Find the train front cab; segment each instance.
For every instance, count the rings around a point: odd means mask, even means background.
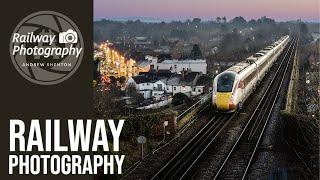
[[[237,105],[235,104],[234,99],[233,93],[235,80],[235,73],[230,72],[226,72],[221,74],[220,74],[215,84],[216,85],[213,99],[214,100],[213,104],[218,111],[221,112],[232,112],[236,110],[237,109]]]

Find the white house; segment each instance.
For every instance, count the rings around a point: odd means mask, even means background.
[[[153,84],[149,82],[149,79],[144,76],[140,75],[132,77],[127,80],[126,85],[127,87],[132,86],[134,86],[140,94],[142,94],[145,99],[148,99],[152,97],[152,94]]]
[[[126,82],[126,83],[127,88],[129,86],[135,86],[137,89],[137,85],[134,79],[132,78],[134,77],[130,77]]]
[[[172,93],[170,94],[174,95],[177,93],[183,93],[187,95],[187,96],[191,96],[198,95],[197,93],[192,93],[194,85],[195,87],[197,82],[197,81],[201,73],[193,72],[188,72],[190,73],[177,75],[172,77],[167,80],[167,93]]]
[[[152,63],[153,64],[157,63],[158,59],[157,57],[149,55],[146,55],[145,57],[145,61],[146,60]]]
[[[160,80],[152,81],[144,76],[140,75],[139,76],[135,76],[131,78],[128,79],[126,85],[127,83],[127,87],[131,85],[133,85],[136,87],[137,91],[143,95],[145,99],[155,98],[156,100],[160,99],[163,94],[165,94],[166,90],[166,86],[165,79],[164,80]]]
[[[156,91],[165,91],[166,89],[166,85],[164,80],[159,80],[153,83],[153,90]]]
[[[148,55],[146,56],[145,57],[146,61],[150,63],[150,67],[151,69],[153,68],[157,70],[169,70],[173,73],[179,73],[183,71],[200,72],[201,72],[204,74],[208,73],[207,72],[207,65],[206,60],[201,59],[191,60],[193,59],[181,60],[175,60],[177,59],[160,61],[159,62],[158,58],[153,56]]]
[[[166,86],[165,82],[162,81],[164,80],[159,80],[155,82],[154,81],[153,86],[152,97],[156,100],[160,100],[163,95],[165,94],[166,90]]]
[[[206,60],[199,59],[197,60],[165,60],[161,62],[153,63],[150,64],[157,70],[169,70],[173,73],[181,73],[182,71],[201,72],[204,74],[208,73],[207,72],[207,65]]]
[[[145,89],[147,90],[139,90],[139,93],[143,95],[144,99],[150,99],[152,96],[152,90]]]
[[[174,76],[168,79],[166,85],[166,91],[167,93],[171,93],[172,95],[176,94],[173,92],[175,92],[177,88],[174,88],[174,86],[178,85],[180,81],[180,76],[176,75],[177,76]]]
[[[189,85],[182,85],[181,84],[173,86],[173,95],[175,95],[177,93],[183,93],[188,96],[190,97],[191,95],[192,87]]]
[[[197,85],[192,87],[191,96],[196,96],[202,94],[204,91],[204,87],[206,86],[202,85]]]
[[[151,82],[141,82],[137,84],[137,90],[153,90],[153,83]]]
[[[207,83],[211,81],[209,77],[208,81],[208,76],[202,74],[198,72],[187,72],[180,74],[171,74],[171,77],[165,76],[159,76],[156,78],[163,77],[159,80],[151,80],[154,78],[146,78],[151,76],[145,75],[141,75],[130,78],[127,82],[127,85],[135,85],[139,93],[141,93],[145,99],[149,99],[153,98],[155,100],[161,100],[164,96],[169,94],[173,96],[178,93],[183,93],[190,97],[193,96],[197,96],[204,93],[204,89]],[[207,78],[202,78],[206,76]]]

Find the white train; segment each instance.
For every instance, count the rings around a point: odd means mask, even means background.
[[[288,35],[281,38],[277,41],[251,56],[245,60],[229,68],[215,77],[213,84],[212,102],[215,108],[219,111],[223,111],[230,112],[235,111],[239,107],[241,107],[244,102],[253,91],[268,71],[272,65],[284,49],[287,44],[290,40],[290,38]]]

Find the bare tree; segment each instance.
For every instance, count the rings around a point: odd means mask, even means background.
[[[221,17],[217,17],[216,20],[219,24],[221,21]]]
[[[222,19],[223,23],[226,23],[227,21],[227,20],[226,16],[223,16]]]

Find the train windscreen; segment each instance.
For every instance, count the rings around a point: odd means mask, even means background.
[[[231,92],[233,87],[233,85],[235,78],[235,74],[231,73],[223,73],[223,75],[222,73],[218,79],[217,84],[217,92]]]

